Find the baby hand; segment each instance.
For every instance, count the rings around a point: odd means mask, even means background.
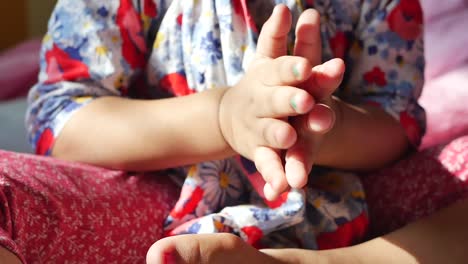
[[[257,167],[267,183],[264,187],[264,194],[267,199],[272,200],[289,187],[297,188],[301,188],[307,184],[308,177],[320,148],[321,143],[328,132],[334,127],[336,119],[335,113],[340,113],[336,110],[337,105],[332,97],[333,93],[338,87],[341,84],[344,72],[344,62],[340,59],[333,59],[325,63],[321,64],[322,56],[321,49],[320,26],[320,21],[319,14],[314,10],[306,10],[301,15],[297,23],[296,30],[296,41],[294,49],[294,55],[302,57],[308,60],[313,67],[310,77],[299,86],[312,95],[316,103],[308,113],[294,117],[289,119],[291,124],[297,132],[297,139],[294,145],[286,151],[285,158],[285,177],[272,177],[265,175],[257,164]],[[267,150],[264,156],[268,157]]]
[[[259,37],[256,57],[239,83],[226,91],[219,104],[219,122],[221,131],[228,144],[239,154],[254,161],[257,168],[267,181],[278,178],[285,179],[286,177],[283,165],[283,160],[279,150],[288,149],[295,145],[297,140],[297,133],[288,121],[288,117],[295,116],[309,112],[315,104],[313,97],[303,89],[295,87],[309,79],[312,72],[312,66],[307,58],[292,56],[286,56],[286,38],[290,29],[291,21],[290,14],[286,6],[282,5],[275,8],[273,15],[265,24]]]

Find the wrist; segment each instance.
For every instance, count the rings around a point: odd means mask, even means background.
[[[226,124],[226,113],[225,104],[226,94],[228,93],[229,87],[224,87],[226,88],[217,89],[218,91],[217,96],[218,94],[217,101],[217,119],[216,117],[217,123],[218,133],[220,137],[224,143],[226,147],[230,152],[235,153],[235,152],[228,140],[230,134],[231,136],[232,134],[232,130],[229,125]]]

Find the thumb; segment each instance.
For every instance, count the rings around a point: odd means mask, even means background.
[[[304,86],[307,91],[318,101],[328,100],[331,96],[336,90],[342,82],[345,70],[345,65],[343,60],[336,58],[316,66],[312,70],[312,72],[310,77]]]
[[[321,135],[325,134],[332,129],[335,123],[336,119],[336,115],[334,110],[328,104],[320,103],[316,103],[309,113],[291,118],[291,125],[296,128],[299,136],[310,137],[310,132],[314,132],[314,134]]]
[[[309,113],[291,118],[291,124],[296,128],[299,135],[298,140],[291,148],[286,151],[285,162],[285,168],[286,178],[289,185],[294,188],[301,188],[307,184],[308,176],[312,168],[315,157],[318,152],[325,133],[329,131],[333,127],[335,120],[335,115],[333,110],[328,106],[324,104],[317,104]]]
[[[308,130],[319,134],[324,134],[331,130],[333,127],[336,119],[336,115],[334,111],[330,106],[325,104],[320,103],[315,105],[307,115],[304,115],[304,122],[306,122],[305,126],[306,126]]]

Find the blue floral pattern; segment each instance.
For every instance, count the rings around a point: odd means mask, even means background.
[[[275,4],[285,3],[292,12],[293,24],[305,8],[316,8],[321,15],[321,27],[323,60],[339,57],[345,60],[347,69],[343,83],[335,94],[343,100],[357,104],[371,104],[382,108],[399,121],[413,144],[418,145],[425,128],[424,112],[417,102],[422,86],[424,66],[422,35],[422,15],[418,1],[414,0],[314,0],[209,0],[197,1],[175,0],[59,0],[51,17],[41,52],[39,81],[30,91],[27,121],[29,139],[38,154],[49,155],[56,138],[73,114],[86,104],[101,96],[120,96],[156,99],[168,96],[180,96],[236,84],[254,56],[259,29],[271,12]],[[307,188],[286,193],[277,201],[271,203],[263,200],[257,187],[259,176],[248,160],[236,159],[200,163],[187,169],[180,199],[166,221],[167,234],[215,232],[233,232],[253,244],[262,241],[269,245],[275,244],[268,237],[276,237],[279,243],[309,248],[326,248],[349,245],[365,235],[367,223],[365,198],[359,180],[355,175],[338,171],[314,169]],[[289,41],[293,46],[295,35],[291,29]]]

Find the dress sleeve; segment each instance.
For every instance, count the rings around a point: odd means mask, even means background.
[[[155,23],[157,14],[156,5],[152,0],[115,0],[111,1],[89,0],[59,0],[49,20],[48,31],[44,38],[40,56],[40,70],[38,83],[31,89],[28,98],[29,103],[26,120],[29,140],[38,154],[49,155],[55,140],[66,123],[77,110],[99,96],[128,96],[128,87],[145,69],[149,52],[151,37],[150,30]]]
[[[348,68],[352,73],[348,78],[344,90],[345,97],[358,103],[367,103],[379,106],[400,122],[405,130],[410,141],[414,146],[418,146],[425,129],[425,114],[423,108],[419,105],[417,100],[422,90],[424,75],[424,64],[422,30],[422,10],[417,0],[383,1],[370,0],[372,1],[363,1],[360,16],[354,32],[354,40],[350,47],[349,56],[347,60]]]

